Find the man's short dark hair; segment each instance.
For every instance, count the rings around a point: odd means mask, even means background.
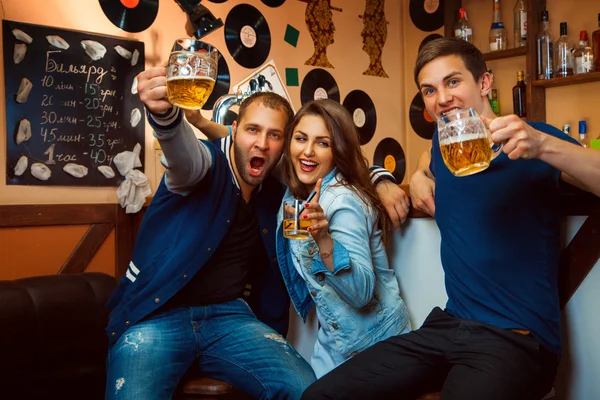
[[[451,38],[440,38],[431,41],[424,45],[418,54],[414,70],[414,79],[416,84],[420,89],[418,75],[424,66],[435,59],[445,56],[454,55],[460,56],[466,67],[471,73],[475,81],[479,80],[487,70],[487,67],[481,52],[472,44],[461,39]]]
[[[237,118],[237,125],[241,122],[248,106],[256,102],[261,104],[267,108],[283,111],[287,115],[286,128],[290,124],[294,116],[294,113],[289,103],[285,98],[274,92],[257,92],[245,99],[240,106]]]

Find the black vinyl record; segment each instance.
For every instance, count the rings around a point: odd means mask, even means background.
[[[323,69],[316,68],[310,71],[305,77],[301,86],[301,104],[303,105],[311,100],[330,99],[340,103],[340,97],[338,85],[332,75]]]
[[[370,97],[364,91],[358,90],[354,90],[347,95],[343,102],[343,106],[347,109],[352,117],[359,134],[360,145],[363,145],[369,142],[375,133],[377,121],[377,117],[374,104]]]
[[[104,13],[112,23],[124,31],[136,33],[143,31],[152,25],[157,15],[158,9],[158,0],[99,0],[100,5]]]
[[[423,47],[424,46],[431,41],[436,39],[443,38],[443,36],[439,34],[435,33],[427,36],[422,40],[419,46],[418,51],[420,52]]]
[[[234,121],[236,121],[238,114],[233,111],[229,110],[227,110],[223,119],[222,124],[228,126],[232,125]]]
[[[434,133],[436,128],[436,124],[435,122],[426,110],[421,94],[417,92],[411,103],[409,113],[409,120],[414,131],[421,137],[428,140],[432,139]]]
[[[444,26],[444,0],[410,0],[409,11],[410,17],[414,25],[421,30],[429,32],[437,30]]]
[[[228,94],[230,89],[230,75],[228,66],[225,59],[219,51],[218,59],[218,63],[217,78],[215,82],[215,85],[211,94],[204,105],[203,105],[202,109],[206,110],[210,110],[214,108],[214,103],[222,96]]]
[[[247,4],[240,4],[232,8],[226,18],[224,34],[227,47],[230,53],[236,61],[242,66],[246,68],[255,68],[263,64],[266,60],[270,52],[271,44],[270,30],[266,20],[259,10],[252,6]]]
[[[260,0],[267,6],[275,8],[280,6],[286,1],[284,0]]]
[[[405,154],[403,148],[395,139],[389,138],[384,138],[377,146],[374,155],[374,160],[373,164],[385,168],[390,171],[398,183],[400,183],[404,180],[406,169],[406,163]]]

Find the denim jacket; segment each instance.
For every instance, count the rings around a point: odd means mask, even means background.
[[[394,271],[389,267],[384,245],[381,239],[382,233],[377,224],[377,216],[373,207],[366,205],[355,191],[341,184],[343,177],[334,170],[323,179],[320,203],[329,222],[329,230],[334,243],[333,253],[334,271],[328,270],[321,259],[318,248],[312,237],[301,242],[300,246],[290,246],[290,240],[283,237],[282,227],[283,209],[278,212],[277,257],[286,287],[297,312],[305,320],[312,307],[315,303],[331,331],[338,350],[346,359],[378,342],[406,329],[409,323],[407,309],[399,294],[399,288]],[[295,267],[294,262],[314,276],[313,283],[304,280]],[[294,199],[288,189],[283,200]],[[296,254],[292,248],[300,250]]]

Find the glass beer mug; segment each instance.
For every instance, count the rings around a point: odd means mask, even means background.
[[[189,38],[176,40],[174,44],[170,55],[166,73],[168,98],[170,103],[184,109],[199,110],[205,103],[212,92],[217,75],[218,53],[216,48],[203,42]]]
[[[501,152],[502,144],[494,145],[490,138],[490,133],[476,111],[472,108],[466,109],[456,109],[438,118],[438,136],[441,155],[445,164],[454,176],[468,176],[487,169],[491,161]]]

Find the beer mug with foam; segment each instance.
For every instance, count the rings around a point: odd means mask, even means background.
[[[170,55],[166,73],[168,98],[170,103],[184,109],[199,110],[205,103],[212,92],[217,76],[218,52],[215,47],[194,39],[187,38],[176,40],[174,44]]]
[[[441,154],[445,164],[454,176],[467,176],[487,169],[491,161],[501,152],[502,144],[494,145],[490,138],[490,133],[474,108],[456,109],[438,118],[438,136]]]

